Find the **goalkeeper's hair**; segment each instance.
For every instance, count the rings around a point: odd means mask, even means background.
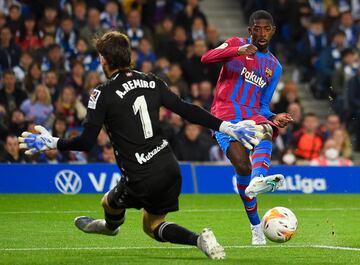
[[[257,20],[264,19],[269,21],[272,25],[274,25],[274,21],[272,15],[268,12],[264,10],[258,10],[254,12],[253,12],[250,17],[249,20],[249,26],[253,26],[256,19]]]

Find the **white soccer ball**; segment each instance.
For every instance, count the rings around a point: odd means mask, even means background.
[[[270,240],[274,242],[283,243],[288,241],[295,235],[297,228],[298,224],[297,219],[294,213],[290,209],[283,207],[274,207],[266,212],[262,219],[261,224],[264,233],[266,237]]]

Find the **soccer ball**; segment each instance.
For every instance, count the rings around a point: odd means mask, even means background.
[[[295,215],[292,211],[287,208],[283,207],[274,207],[266,212],[262,219],[261,224],[264,233],[267,238],[273,242],[282,243],[289,241],[296,233],[298,223]]]

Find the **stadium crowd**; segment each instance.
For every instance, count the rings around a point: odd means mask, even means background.
[[[145,72],[152,72],[161,77],[179,97],[210,110],[215,86],[221,65],[213,64],[201,64],[200,58],[208,50],[222,44],[217,27],[209,23],[197,0],[109,0],[19,1],[0,0],[0,161],[9,163],[20,162],[42,162],[47,163],[70,162],[115,162],[115,158],[105,130],[101,130],[94,148],[90,153],[49,151],[33,157],[25,157],[18,147],[17,137],[25,130],[33,132],[35,124],[39,124],[51,130],[55,137],[73,137],[79,134],[80,126],[86,115],[87,102],[93,88],[105,80],[98,57],[92,44],[92,38],[108,30],[118,30],[128,35],[132,46],[132,61],[135,69]],[[358,55],[360,47],[359,23],[360,19],[360,1],[282,0],[265,1],[241,1],[245,17],[257,9],[265,9],[271,12],[276,20],[277,32],[271,49],[280,58],[283,65],[292,64],[298,66],[297,77],[292,80],[281,80],[273,99],[272,112],[290,112],[295,122],[284,129],[280,129],[280,136],[276,139],[273,161],[288,164],[335,165],[351,165],[353,147],[348,130],[356,136],[356,149],[360,151],[360,68],[358,62]],[[164,108],[160,111],[162,129],[180,161],[228,161],[213,139],[210,132],[197,125],[186,123],[177,115]],[[298,95],[298,84],[302,82],[310,83],[315,98],[330,97],[335,112],[329,115],[324,124],[320,124],[316,113],[304,113]]]

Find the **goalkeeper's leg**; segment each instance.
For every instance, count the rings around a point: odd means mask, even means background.
[[[224,259],[225,255],[224,249],[217,241],[214,235],[210,228],[205,228],[200,235],[197,234],[185,228],[174,223],[168,222],[165,221],[165,215],[158,215],[150,213],[144,209],[143,212],[143,229],[145,233],[156,240],[160,242],[168,242],[178,244],[182,244],[196,246],[207,256],[211,259]]]
[[[75,225],[81,230],[86,233],[93,233],[114,236],[119,232],[119,226],[123,224],[125,220],[125,209],[115,209],[109,206],[108,201],[108,192],[102,197],[102,205],[104,209],[104,213],[105,219],[94,219],[90,217],[82,216],[75,218]]]

